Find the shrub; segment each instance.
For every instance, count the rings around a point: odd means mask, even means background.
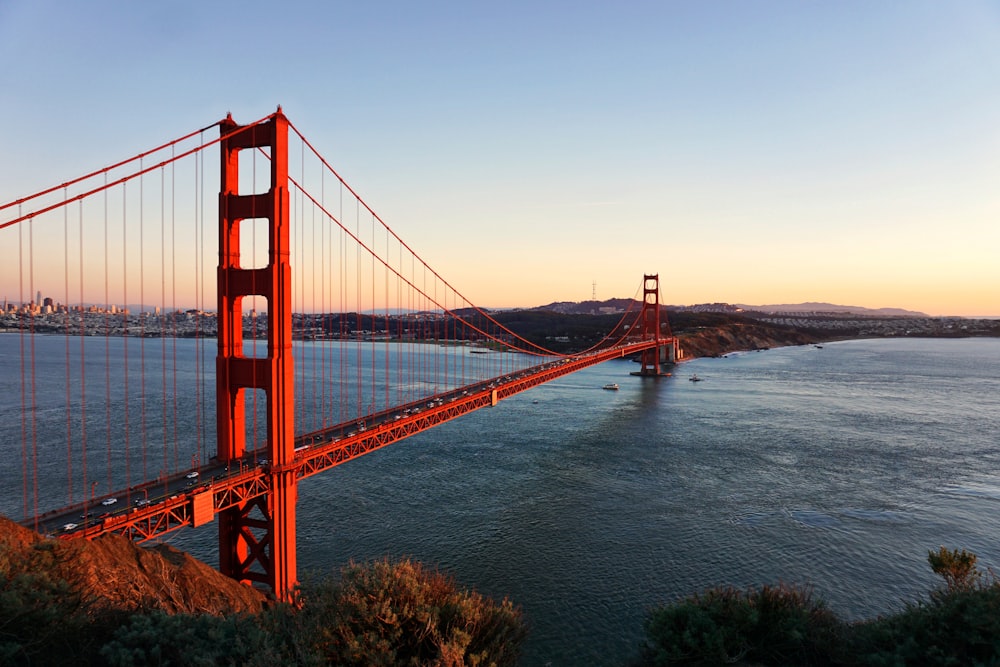
[[[0,543],[0,664],[75,664],[96,650],[90,631],[90,601],[64,580],[51,576],[52,565],[57,559],[50,541],[41,541],[26,549],[17,550]]]
[[[647,665],[718,665],[744,661],[768,665],[815,665],[830,664],[840,626],[834,615],[819,601],[814,600],[809,589],[780,585],[742,591],[731,587],[716,588],[653,611],[646,620],[647,642],[642,651],[641,662]]]
[[[926,665],[949,666],[995,665],[1000,663],[1000,586],[994,585],[977,589],[945,591],[931,596],[930,602],[910,605],[901,613],[858,624],[854,628],[851,652],[857,665]]]
[[[977,556],[972,553],[956,549],[950,551],[942,545],[938,552],[928,551],[928,561],[933,571],[944,578],[949,592],[973,590],[982,586],[983,580],[983,575],[976,566]]]
[[[456,590],[453,580],[439,573],[426,571],[419,563],[406,560],[394,563],[385,560],[366,565],[351,564],[343,569],[341,582],[304,587],[302,592],[303,614],[307,615],[319,650],[329,663],[341,665],[437,665],[443,667],[466,665],[477,667],[515,665],[526,630],[521,612],[506,599],[498,604],[473,592]]]
[[[100,654],[106,664],[112,667],[146,667],[170,665],[176,667],[208,667],[238,665],[246,667],[268,667],[274,665],[320,665],[319,657],[308,654],[298,654],[288,650],[287,635],[271,635],[259,622],[267,615],[234,615],[222,617],[205,614],[184,614],[172,615],[158,610],[143,614],[133,615],[116,631],[113,638],[101,648]]]

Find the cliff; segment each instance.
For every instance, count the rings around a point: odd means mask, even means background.
[[[690,330],[676,332],[685,358],[712,357],[737,351],[767,349],[775,347],[816,343],[824,339],[816,335],[792,329],[752,323],[729,323],[717,326],[705,326]]]

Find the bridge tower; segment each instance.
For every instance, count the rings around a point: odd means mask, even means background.
[[[641,376],[657,376],[665,374],[661,371],[661,363],[674,361],[674,337],[663,337],[661,331],[658,274],[645,274],[643,281],[643,305],[640,315],[642,340],[656,340],[657,346],[641,352],[641,370],[631,374]]]
[[[229,115],[221,126],[221,172],[219,218],[217,401],[217,456],[220,462],[238,463],[246,453],[247,422],[244,405],[247,389],[262,391],[266,398],[267,492],[219,513],[220,571],[244,583],[267,585],[277,599],[288,599],[296,583],[295,512],[297,485],[294,473],[286,468],[294,457],[294,421],[289,212],[287,157],[288,120],[279,109],[269,120],[242,130]],[[267,299],[267,357],[244,356],[242,299],[255,295]],[[268,226],[268,264],[262,268],[248,268],[241,263],[240,228],[242,221],[266,219]],[[269,153],[271,169],[268,192],[240,194],[240,152],[262,150]]]

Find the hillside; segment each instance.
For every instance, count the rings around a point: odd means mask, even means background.
[[[803,332],[754,323],[740,324],[731,324],[699,328],[695,330],[678,333],[679,344],[686,358],[722,356],[731,352],[749,350],[759,350],[792,345],[801,345],[819,342],[820,338]]]
[[[407,559],[348,565],[341,569],[339,582],[329,578],[306,583],[297,593],[296,604],[265,604],[263,595],[168,547],[139,548],[117,535],[93,540],[44,538],[0,516],[0,665],[76,666],[80,665],[205,667],[211,665],[270,667],[277,665],[478,665],[515,666],[526,631],[522,611],[506,599],[498,603],[471,590],[460,589],[448,576]]]
[[[718,312],[664,311],[672,331],[679,339],[686,358],[723,355],[729,352],[813,343],[823,339],[819,332],[805,332],[790,326],[764,322],[741,314]],[[494,314],[496,319],[525,339],[559,352],[572,353],[588,348],[601,340],[620,320],[621,314],[575,314],[543,310],[501,312]]]
[[[79,596],[91,610],[130,611],[159,609],[171,613],[205,613],[219,615],[235,612],[256,612],[262,609],[265,599],[263,593],[233,580],[186,554],[166,545],[144,548],[119,535],[106,535],[91,541],[44,538],[4,517],[0,517],[0,568],[8,582],[21,575],[51,582],[65,581],[71,594]]]

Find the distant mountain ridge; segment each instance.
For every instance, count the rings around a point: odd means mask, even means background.
[[[915,317],[926,318],[930,316],[922,312],[896,308],[881,308],[875,309],[856,306],[839,305],[823,302],[805,302],[797,304],[752,305],[738,304],[738,308],[760,312],[777,313],[805,312],[818,313],[848,313],[858,315],[890,317]]]
[[[641,302],[632,299],[622,298],[615,298],[602,301],[591,300],[580,302],[555,302],[545,305],[533,307],[527,310],[540,311],[548,311],[567,314],[597,314],[603,312],[623,312],[630,307],[641,307]]]
[[[833,304],[824,302],[806,302],[795,304],[781,304],[757,305],[718,303],[683,306],[669,305],[665,307],[674,310],[709,312],[730,312],[751,311],[763,313],[814,313],[847,314],[874,317],[911,317],[928,318],[925,313],[897,308],[881,308],[875,309],[863,307]],[[594,314],[626,311],[630,305],[637,308],[641,307],[641,303],[632,299],[616,298],[603,301],[564,302],[556,302],[527,309],[535,311],[549,311],[567,314]]]

